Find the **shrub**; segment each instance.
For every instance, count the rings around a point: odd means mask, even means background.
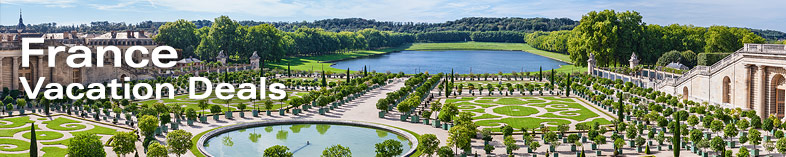
[[[702,65],[707,66],[711,65],[731,54],[732,53],[700,53],[697,58],[698,64],[698,65]]]

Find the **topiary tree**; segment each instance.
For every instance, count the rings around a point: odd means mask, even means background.
[[[193,146],[193,142],[191,141],[192,135],[190,132],[187,132],[183,130],[176,130],[167,134],[166,139],[168,146],[169,152],[176,154],[179,157],[183,154],[187,153],[188,150]]]
[[[168,152],[166,147],[157,142],[154,142],[148,146],[148,151],[146,155],[149,157],[166,157],[168,156]]]
[[[514,155],[513,152],[514,151],[519,149],[519,147],[516,143],[516,141],[511,137],[513,136],[505,136],[503,143],[504,144],[506,148],[506,152],[509,156]]]
[[[751,128],[748,132],[748,139],[750,143],[754,145],[754,149],[756,149],[756,145],[757,147],[761,142],[762,139],[761,134],[757,129]]]
[[[715,136],[717,137],[712,138],[711,142],[710,140],[710,145],[711,149],[715,151],[716,153],[717,154],[722,155],[725,150],[725,146],[726,146],[722,138]]]
[[[125,156],[125,155],[135,151],[136,149],[135,143],[137,139],[137,135],[135,133],[131,132],[117,132],[112,138],[110,145],[110,146],[114,147],[112,149],[115,153],[120,155]]]
[[[736,153],[736,157],[750,157],[750,153],[746,147],[740,147],[740,148],[737,154]]]
[[[67,150],[67,155],[71,157],[86,157],[107,156],[103,148],[102,142],[100,141],[100,137],[94,134],[77,134],[72,138],[70,139],[69,144]]]
[[[337,145],[333,145],[323,150],[321,157],[350,157],[353,155],[348,147],[344,147],[339,144]]]
[[[388,139],[388,140],[375,144],[375,147],[376,157],[393,157],[401,154],[403,150],[401,142],[392,139]]]
[[[293,153],[289,152],[289,148],[285,146],[280,145],[276,145],[265,149],[265,150],[263,154],[264,157],[292,157],[293,155]]]
[[[776,150],[782,154],[786,154],[786,138],[779,138],[781,139],[777,140],[776,145]]]
[[[454,152],[450,147],[446,146],[444,146],[440,147],[437,151],[437,155],[440,157],[454,157],[455,153]]]
[[[139,127],[144,137],[148,138],[152,137],[153,133],[158,126],[159,119],[154,116],[150,115],[144,115],[139,121]]]
[[[419,143],[418,151],[420,151],[425,154],[429,156],[430,156],[436,152],[438,148],[440,142],[434,134],[423,134],[425,135],[421,135],[418,141]]]

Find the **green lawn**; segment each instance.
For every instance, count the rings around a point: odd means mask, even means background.
[[[30,120],[29,117],[25,116],[21,117],[10,118],[0,119],[0,128],[14,128],[22,126],[28,123],[31,123],[35,121]]]
[[[534,108],[521,106],[505,106],[501,107],[495,108],[494,107],[493,112],[496,113],[509,116],[526,116],[538,113],[538,110]]]
[[[17,139],[3,139],[1,140],[0,141],[0,150],[4,151],[8,151],[12,152],[19,151],[29,150],[30,144],[29,142]],[[14,145],[15,147],[13,148],[10,146],[7,145]]]
[[[480,126],[493,126],[496,128],[487,128],[493,131],[499,131],[499,127],[504,123],[512,127],[517,130],[521,128],[539,128],[541,123],[545,122],[550,125],[556,125],[569,124],[570,121],[558,119],[543,119],[527,117],[516,117],[514,118],[504,118],[500,120],[484,120],[476,121],[476,124]]]
[[[367,50],[353,51],[345,53],[316,56],[292,57],[283,59],[278,62],[267,64],[266,67],[283,69],[287,69],[288,62],[291,70],[308,71],[312,70],[315,71],[321,71],[321,68],[323,68],[327,71],[337,73],[345,73],[347,69],[337,69],[330,66],[333,63],[328,63],[328,61],[333,61],[354,58],[362,57],[387,53],[396,51],[400,51],[410,46],[409,44],[397,47],[375,50]],[[360,67],[357,69],[350,69],[354,71],[358,71]]]
[[[405,50],[501,50],[520,51],[525,49],[527,44],[521,43],[509,43],[487,42],[453,42],[449,43],[415,43]]]
[[[36,131],[36,139],[39,140],[52,140],[62,138],[64,135],[62,133],[51,131]],[[29,132],[23,134],[23,137],[27,139],[31,139],[31,133]]]
[[[71,123],[81,123],[78,121],[66,118],[58,117],[59,118],[50,121],[46,121],[42,124],[47,124],[46,127],[54,130],[65,131],[69,131],[78,130],[86,128],[86,126],[82,124],[68,124]],[[65,127],[61,125],[66,124]]]
[[[66,156],[67,152],[67,149],[60,148],[56,147],[44,147],[40,149],[42,150],[41,151],[45,152],[45,154],[43,154],[43,157],[61,157]]]
[[[482,119],[487,119],[498,118],[501,116],[498,116],[490,114],[484,113],[484,114],[479,116],[473,117],[472,118],[473,120]]]
[[[326,71],[338,73],[345,73],[347,69],[337,69],[330,66],[332,64],[327,61],[333,61],[354,58],[362,57],[404,50],[419,50],[423,51],[428,50],[499,50],[524,51],[568,63],[571,63],[569,55],[559,53],[540,50],[536,49],[525,43],[508,43],[486,42],[453,42],[451,43],[416,43],[404,45],[397,47],[375,50],[366,50],[354,51],[345,53],[316,56],[292,57],[283,59],[279,62],[271,63],[265,66],[272,68],[286,69],[288,62],[292,70],[309,71],[320,71],[323,67]],[[565,65],[555,70],[559,72],[567,72],[582,71],[583,67],[576,67],[572,65]],[[353,71],[358,71],[360,67],[356,69],[349,69]]]

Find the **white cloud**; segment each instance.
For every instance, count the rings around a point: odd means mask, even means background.
[[[0,0],[0,4],[31,4],[42,5],[46,7],[54,7],[63,8],[74,7],[75,5],[76,0],[2,0],[1,2]]]

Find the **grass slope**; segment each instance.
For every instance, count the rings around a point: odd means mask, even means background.
[[[331,67],[332,63],[326,63],[332,61],[355,58],[363,57],[387,53],[396,51],[400,51],[410,46],[409,44],[397,47],[375,50],[365,50],[353,51],[345,53],[316,56],[292,57],[283,59],[278,62],[268,64],[266,67],[273,68],[283,69],[287,69],[287,63],[289,63],[291,70],[310,71],[310,70],[319,71],[323,68],[327,71],[337,73],[345,73],[347,69],[337,69]],[[356,71],[360,70],[361,66],[356,69],[350,69]]]
[[[397,47],[375,50],[363,50],[353,51],[345,53],[314,56],[293,57],[282,59],[281,61],[265,65],[270,68],[286,69],[289,62],[291,70],[296,70],[307,71],[311,70],[320,72],[323,67],[327,72],[342,73],[346,72],[346,69],[337,69],[331,67],[332,63],[327,62],[375,55],[404,50],[416,50],[420,51],[435,50],[496,50],[523,51],[550,58],[567,63],[571,63],[569,55],[559,53],[540,50],[536,49],[525,43],[508,43],[486,42],[454,42],[450,43],[417,43],[404,45]],[[571,65],[565,65],[555,70],[559,72],[567,72],[580,71],[584,68]],[[349,70],[358,71],[361,67]]]

